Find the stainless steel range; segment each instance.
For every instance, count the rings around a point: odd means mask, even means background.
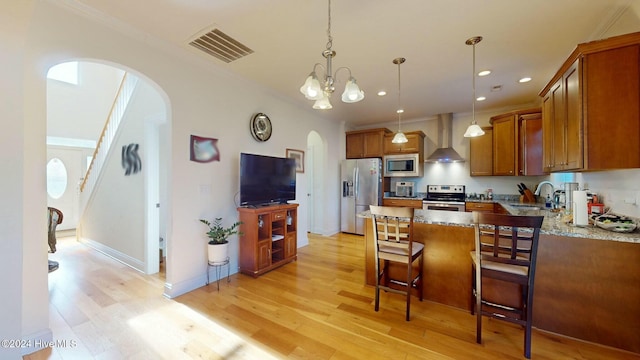
[[[457,211],[465,211],[465,185],[428,185],[426,197],[423,201],[423,210],[434,210]]]

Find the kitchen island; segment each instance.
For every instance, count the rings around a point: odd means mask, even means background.
[[[556,214],[546,210],[523,210],[504,204],[500,204],[510,213],[518,215],[545,215],[540,237],[534,298],[534,311],[533,326],[539,329],[592,342],[640,353],[640,272],[640,233],[616,233],[592,227],[577,227],[565,224],[558,220]],[[423,294],[425,299],[467,310],[471,308],[471,272],[470,253],[474,248],[474,236],[471,213],[430,210],[416,210],[414,234],[417,240],[425,244],[425,257],[423,273],[424,285]],[[365,235],[365,252],[366,284],[375,285],[375,279],[372,226],[369,212],[363,212],[359,216],[366,218]],[[520,294],[517,290],[498,283],[485,284],[485,290],[510,302],[518,302]],[[397,267],[390,270],[392,276],[402,276],[403,268]]]

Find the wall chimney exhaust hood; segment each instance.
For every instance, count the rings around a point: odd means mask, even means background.
[[[440,114],[437,116],[438,126],[437,142],[438,148],[427,158],[425,162],[432,163],[443,163],[464,162],[465,160],[451,147],[452,139],[452,121],[453,117],[451,112],[446,114]]]

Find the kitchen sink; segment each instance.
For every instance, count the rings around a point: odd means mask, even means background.
[[[512,203],[507,205],[522,210],[529,210],[533,211],[542,209],[540,207],[535,205],[522,203]]]

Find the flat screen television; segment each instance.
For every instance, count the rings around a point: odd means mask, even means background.
[[[284,158],[244,153],[241,153],[240,162],[240,206],[256,206],[277,203],[285,203],[290,200],[295,200],[296,184],[296,166],[295,159],[291,158]]]

